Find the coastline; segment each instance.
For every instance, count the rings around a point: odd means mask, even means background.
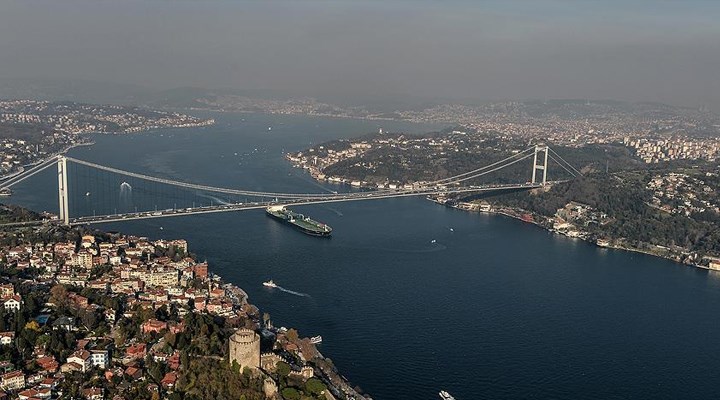
[[[91,146],[95,144],[93,140],[83,136],[82,141],[65,147],[45,157],[38,159],[26,164],[22,165],[18,170],[5,175],[0,176],[0,183],[23,173],[26,167],[31,167],[45,162],[50,159],[66,153],[74,148],[86,146]],[[144,133],[149,133],[166,129],[176,129],[199,128],[215,125],[215,120],[211,118],[199,123],[194,124],[163,126],[153,126],[134,131],[97,132],[85,133],[83,135],[90,135],[94,134],[101,135],[122,135]]]
[[[271,111],[243,110],[231,109],[209,108],[183,107],[170,107],[161,109],[166,110],[189,112],[206,112],[248,114],[275,115],[286,116],[297,116],[327,118],[348,119],[371,121],[403,122],[407,123],[422,124],[448,125],[449,126],[458,125],[450,119],[444,120],[440,119],[436,120],[428,120],[410,119],[383,117],[351,115],[325,114],[321,113],[291,112],[275,112]]]
[[[0,182],[5,181],[21,174],[25,171],[25,167],[31,167],[36,165],[41,164],[53,158],[66,153],[72,149],[77,147],[90,146],[94,145],[96,143],[92,140],[88,140],[83,142],[73,144],[65,147],[61,150],[53,153],[45,157],[23,165],[19,170],[6,175],[0,176]]]
[[[528,211],[519,209],[503,208],[491,208],[486,210],[472,209],[460,206],[460,204],[454,205],[445,204],[429,199],[432,201],[443,206],[461,211],[474,213],[474,212],[492,215],[498,215],[510,218],[534,225],[550,233],[564,236],[575,239],[578,239],[601,248],[617,250],[643,254],[671,261],[682,266],[692,267],[709,271],[714,271],[714,269],[701,265],[682,261],[672,257],[637,248],[624,246],[612,243],[612,240],[619,240],[609,238],[610,242],[606,244],[600,244],[597,240],[590,237],[574,236],[569,235],[545,226],[534,219],[530,220],[522,216],[532,215]]]
[[[46,316],[54,315],[56,321],[67,317],[67,330],[85,334],[73,338],[72,347],[87,348],[111,354],[100,342],[116,340],[124,335],[120,326],[132,326],[130,340],[123,339],[112,350],[114,357],[103,359],[101,368],[92,370],[99,377],[103,371],[127,376],[127,366],[150,374],[152,364],[134,363],[136,354],[151,356],[155,362],[166,366],[164,382],[170,375],[173,383],[153,390],[166,396],[175,391],[175,382],[193,374],[198,364],[184,357],[189,355],[221,364],[215,366],[235,373],[232,377],[259,378],[262,386],[247,382],[244,388],[255,394],[280,393],[279,389],[292,387],[283,378],[309,385],[312,378],[316,387],[320,386],[328,399],[352,400],[371,400],[372,396],[361,393],[318,349],[313,339],[299,335],[297,329],[274,326],[268,314],[262,314],[261,309],[250,302],[246,291],[213,272],[207,262],[199,262],[197,257],[188,251],[188,241],[184,239],[157,239],[81,227],[73,227],[57,230],[49,241],[53,259],[44,258],[34,266],[30,260],[38,257],[48,240],[40,241],[42,250],[37,247],[38,239],[31,240],[32,250],[16,254],[8,243],[0,247],[0,255],[9,262],[3,268],[28,271],[23,281],[13,280],[13,275],[3,276],[3,288],[9,280],[14,290],[28,284],[46,286],[51,297],[59,290],[67,294],[68,307],[78,310],[103,310],[105,317],[83,325],[76,325],[76,320],[66,316],[68,310],[53,308]],[[167,339],[167,334],[179,335],[185,332],[196,336],[203,333],[201,326],[208,329],[219,329],[214,332],[215,339],[225,337],[219,347],[192,348],[192,341],[174,342],[168,350],[157,346]],[[232,349],[232,338],[239,333],[251,332],[257,337],[255,359],[249,361],[244,370],[237,370],[233,364],[238,360]],[[15,365],[25,365],[14,372],[29,377],[27,360],[33,360],[21,353],[13,356]],[[56,360],[52,354],[56,369],[62,368],[63,372],[72,367],[72,355]],[[79,266],[70,260],[96,251],[98,255]],[[264,340],[273,339],[270,348],[261,353],[260,337]],[[126,307],[106,305],[114,299],[125,299]],[[37,380],[16,386],[17,390],[33,388]],[[111,382],[101,390],[124,390]],[[179,387],[181,393],[189,393],[194,388],[187,384]],[[94,335],[101,325],[109,329],[102,336]],[[25,233],[15,230],[5,234],[14,237]],[[284,376],[280,371],[281,362],[288,369]],[[27,289],[17,291],[24,297],[30,295]],[[58,377],[72,381],[80,375]],[[185,311],[173,312],[172,304]],[[230,345],[230,352],[224,352],[222,347]],[[58,361],[70,360],[61,367]],[[43,379],[47,370],[37,375]],[[83,243],[77,247],[75,239]],[[150,254],[157,255],[151,262]],[[151,314],[142,313],[146,310],[152,310]],[[164,308],[167,313],[156,313]]]
[[[480,209],[478,204],[461,202],[453,204],[444,203],[428,197],[428,200],[447,207],[469,212],[479,212],[504,216],[535,225],[549,232],[573,238],[577,238],[601,248],[620,250],[648,255],[672,261],[681,265],[711,271],[718,270],[699,263],[707,259],[713,259],[708,255],[696,255],[692,256],[688,253],[674,252],[668,247],[656,245],[658,252],[654,252],[650,250],[623,245],[624,238],[596,238],[589,232],[565,232],[557,230],[538,221],[537,218],[549,220],[549,217],[532,213],[528,210],[516,209],[509,207],[493,207],[488,205],[485,209]],[[299,162],[286,153],[285,158],[292,163],[294,167],[305,169],[312,179],[318,182],[322,182],[341,185],[355,189],[371,190],[371,192],[380,188],[361,182],[352,182],[349,178],[339,177],[326,177],[319,168]],[[669,254],[660,254],[660,249],[664,253]],[[697,262],[689,260],[694,258]]]
[[[321,379],[333,395],[341,398],[359,400],[372,400],[371,395],[358,393],[349,380],[337,370],[332,363],[331,359],[322,354],[320,350],[314,347],[315,357],[307,361],[313,364],[315,376]],[[261,315],[259,307],[249,302],[249,296],[242,288],[230,282],[226,281],[219,275],[212,272],[208,269],[209,279],[225,290],[227,296],[233,304],[241,308],[246,307],[257,310],[257,316]],[[285,335],[289,329],[294,329],[282,326],[278,328],[272,325],[272,321],[264,327],[260,320],[256,320],[257,329],[271,332],[276,335]],[[283,358],[283,361],[288,362],[289,360]],[[266,355],[271,353],[262,353]]]

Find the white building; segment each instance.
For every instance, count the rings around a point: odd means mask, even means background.
[[[15,295],[9,299],[5,301],[3,305],[6,311],[13,311],[11,312],[19,311],[21,307],[22,303],[22,299],[19,295]]]
[[[0,345],[9,345],[13,343],[15,333],[11,331],[7,332],[0,332]]]
[[[85,350],[78,350],[73,353],[67,358],[67,363],[76,363],[82,367],[82,372],[86,372],[91,366],[93,360],[89,351]]]
[[[107,368],[109,364],[109,352],[106,350],[91,350],[91,364],[96,367],[103,369]]]

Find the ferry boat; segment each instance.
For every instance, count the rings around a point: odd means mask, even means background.
[[[316,344],[318,344],[322,342],[322,337],[318,335],[310,338],[311,343]]]
[[[445,392],[444,390],[439,392],[439,395],[442,400],[455,400],[455,398],[446,391]]]
[[[323,237],[330,237],[332,232],[332,228],[326,224],[313,220],[302,214],[296,213],[282,206],[271,206],[266,208],[266,214],[276,219],[289,224],[300,230],[302,232],[309,235]]]
[[[271,280],[264,282],[263,281],[263,285],[267,287],[276,288],[277,286],[272,279]]]

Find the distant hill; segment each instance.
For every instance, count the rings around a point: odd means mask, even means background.
[[[0,79],[0,98],[7,99],[25,99],[55,101],[69,101],[85,103],[116,104],[124,104],[133,105],[142,104],[155,91],[144,87],[135,85],[95,82],[97,81],[73,80],[29,79]]]

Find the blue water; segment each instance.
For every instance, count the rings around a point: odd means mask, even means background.
[[[159,238],[186,238],[197,257],[208,260],[213,270],[248,291],[251,301],[270,314],[276,325],[296,326],[304,336],[323,335],[322,352],[334,361],[345,376],[379,400],[437,399],[438,390],[447,390],[459,400],[490,399],[546,399],[715,398],[720,349],[718,315],[720,308],[720,276],[644,255],[596,248],[584,242],[553,235],[530,225],[502,217],[466,213],[441,207],[422,199],[403,198],[299,207],[300,211],[335,228],[330,241],[306,236],[265,216],[262,210],[109,224],[100,228]],[[138,136],[97,136],[95,146],[71,150],[71,156],[121,168],[190,181],[260,190],[317,191],[322,189],[283,160],[282,151],[297,150],[332,138],[356,136],[382,128],[419,133],[431,127],[336,119],[220,114],[218,126],[203,129],[166,131]],[[16,189],[15,202],[46,210],[55,205],[54,174],[50,172]],[[271,278],[288,291],[268,289],[260,283]],[[83,208],[88,199],[75,199],[76,207]]]

